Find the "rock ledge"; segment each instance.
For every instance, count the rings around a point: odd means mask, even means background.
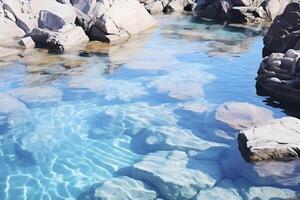
[[[300,157],[300,120],[292,117],[286,117],[284,118],[275,120],[269,124],[260,127],[256,127],[252,129],[245,131],[241,131],[238,136],[239,149],[240,149],[242,155],[247,161],[252,162],[266,160],[274,160],[287,161],[297,159]]]

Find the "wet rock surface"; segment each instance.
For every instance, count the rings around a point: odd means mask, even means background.
[[[270,21],[274,20],[277,15],[281,14],[287,5],[287,4],[291,2],[290,0],[214,0],[212,1],[202,0],[197,2],[196,12],[198,10],[198,17],[203,18],[214,20],[222,22],[226,21],[230,23],[261,23],[266,21]]]
[[[282,160],[284,161],[296,159],[300,157],[300,120],[296,118],[287,117],[280,119],[276,120],[264,126],[258,127],[245,131],[241,131],[238,136],[239,148],[244,158],[248,161],[274,160]]]

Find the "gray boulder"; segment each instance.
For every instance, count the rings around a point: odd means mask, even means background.
[[[0,45],[5,45],[11,42],[18,43],[22,46],[30,46],[27,36],[31,36],[37,47],[47,48],[53,52],[62,53],[64,50],[77,45],[88,40],[86,34],[93,40],[98,40],[106,42],[114,42],[118,40],[123,39],[155,26],[155,21],[142,5],[135,0],[120,0],[116,1],[106,0],[58,0],[45,0],[41,2],[40,0],[2,0],[0,3],[0,23],[4,28],[0,32]]]
[[[140,3],[135,0],[122,0],[114,1],[105,0],[94,3],[91,1],[76,1],[72,3],[77,9],[77,24],[83,27],[83,28],[91,40],[98,40],[111,43],[121,39],[127,38],[131,35],[136,34],[152,27],[156,25],[156,23],[152,17]],[[120,12],[125,10],[131,12]]]
[[[32,12],[37,20],[40,14],[40,11],[44,11],[43,10],[51,13],[61,18],[65,23],[66,24],[74,24],[75,22],[76,17],[76,13],[73,7],[69,4],[63,4],[59,3],[54,0],[43,0],[42,4],[40,0],[30,0],[31,4],[30,3],[32,11]]]
[[[241,131],[238,136],[239,148],[243,156],[246,160],[251,162],[265,160],[282,160],[284,161],[296,159],[300,157],[300,120],[295,118],[289,117],[276,120],[264,126],[256,127],[252,129],[245,131]]]
[[[38,28],[34,28],[31,32],[30,35],[38,47],[45,47],[49,49],[49,51],[57,53],[63,53],[65,49],[69,49],[82,43],[84,43],[88,41],[88,39],[83,30],[81,27],[77,27],[74,25],[69,25],[65,26],[57,32],[47,30]]]

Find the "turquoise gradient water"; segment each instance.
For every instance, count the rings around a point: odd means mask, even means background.
[[[281,164],[274,168],[262,164],[262,169],[271,169],[280,175],[268,174],[269,179],[265,182],[251,175],[252,166],[246,169],[231,160],[229,155],[231,150],[236,157],[241,157],[234,147],[236,131],[216,121],[213,116],[215,108],[225,102],[234,101],[251,103],[272,110],[275,118],[285,116],[288,111],[266,103],[267,98],[257,96],[255,86],[255,75],[261,59],[262,37],[259,33],[240,29],[227,28],[217,25],[194,22],[190,16],[157,16],[159,25],[155,30],[133,37],[126,43],[110,47],[100,47],[93,43],[79,51],[67,52],[60,56],[46,55],[41,52],[35,52],[20,62],[16,61],[0,68],[0,95],[8,95],[17,101],[8,100],[0,106],[7,106],[7,110],[2,107],[0,115],[0,199],[7,200],[32,199],[81,199],[83,194],[96,184],[115,176],[117,171],[132,164],[148,153],[136,140],[134,146],[131,141],[134,135],[144,128],[155,129],[170,127],[179,132],[184,129],[190,131],[203,140],[223,143],[227,145],[224,155],[217,160],[223,170],[224,178],[247,183],[243,188],[270,186],[277,188],[280,193],[287,189],[297,192],[299,188],[299,161],[283,165],[290,171],[286,175],[282,175]],[[227,131],[231,139],[222,141],[209,134],[219,129]],[[208,110],[205,114],[194,111],[187,111],[182,108],[187,104],[200,105]]]

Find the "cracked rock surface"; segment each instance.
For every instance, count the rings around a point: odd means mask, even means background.
[[[290,117],[287,117],[275,120],[267,125],[240,132],[238,136],[239,148],[244,158],[248,161],[275,160],[282,160],[284,161],[296,159],[300,157],[300,120],[296,118]]]

